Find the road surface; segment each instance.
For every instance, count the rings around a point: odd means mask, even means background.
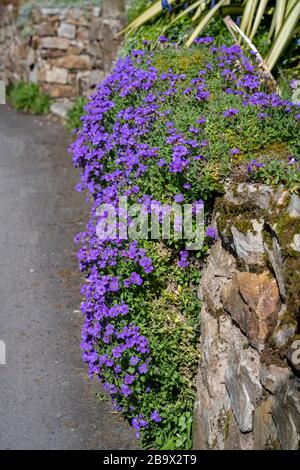
[[[79,286],[82,282],[76,259],[76,249],[73,244],[74,235],[83,228],[87,218],[87,211],[82,194],[77,194],[73,189],[79,177],[72,167],[70,155],[66,151],[69,138],[60,123],[51,118],[41,118],[17,113],[9,107],[1,105],[0,113],[0,340],[6,344],[6,365],[0,365],[0,449],[132,449],[136,444],[132,432],[119,414],[113,412],[110,402],[101,400],[95,395],[101,390],[98,383],[91,384],[87,376],[87,368],[82,364],[79,346],[81,315],[78,310],[80,302]]]

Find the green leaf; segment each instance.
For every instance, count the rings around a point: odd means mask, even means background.
[[[249,36],[253,22],[257,6],[258,0],[253,0],[251,9],[246,30],[246,35]]]
[[[249,21],[251,17],[251,13],[253,8],[253,4],[256,3],[256,0],[248,0],[245,7],[241,22],[240,28],[246,35],[246,31],[248,27]]]
[[[162,12],[162,4],[161,0],[158,0],[155,4],[151,5],[145,12],[140,15],[127,26],[126,28],[116,35],[116,37],[124,33],[124,32],[131,31],[138,28],[144,24],[145,23],[154,18],[158,13]],[[169,3],[171,4],[176,0],[169,0]]]
[[[269,0],[261,0],[259,5],[258,8],[255,18],[251,32],[249,36],[249,39],[252,41],[255,35],[263,17],[268,1]]]
[[[276,38],[278,34],[281,29],[283,22],[285,14],[287,0],[277,0],[276,4],[275,15],[276,20],[275,27],[275,36]]]
[[[298,2],[291,11],[289,15],[285,21],[273,45],[266,58],[266,65],[269,70],[272,70],[281,54],[287,46],[293,35],[294,30],[300,18],[300,2]]]
[[[226,0],[221,0],[217,5],[208,12],[200,22],[198,26],[197,26],[192,34],[186,43],[186,47],[190,47],[194,41],[200,33],[206,26],[215,15],[221,7],[222,6],[224,5]]]

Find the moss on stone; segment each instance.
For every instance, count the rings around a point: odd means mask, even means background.
[[[255,234],[256,233],[253,227],[252,220],[257,220],[264,219],[265,211],[258,209],[258,208],[245,203],[238,204],[234,204],[224,200],[224,198],[217,198],[215,206],[215,209],[218,214],[217,218],[217,222],[220,233],[227,235],[231,235],[230,226],[234,225],[241,233],[245,234],[250,231]]]
[[[229,428],[231,416],[229,410],[226,414],[226,415],[224,423],[224,442],[225,440],[225,443],[229,436]]]

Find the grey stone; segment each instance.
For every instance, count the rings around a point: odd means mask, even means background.
[[[74,25],[62,22],[58,28],[57,30],[58,36],[70,39],[74,39],[76,34],[76,28]]]
[[[103,80],[105,76],[104,72],[100,70],[92,70],[90,75],[89,82],[89,86],[91,87],[99,85]]]
[[[61,8],[57,7],[42,7],[41,10],[42,15],[46,16],[50,16],[54,15],[56,16],[60,14],[61,12]]]
[[[290,195],[289,191],[285,189],[286,188],[282,185],[281,184],[275,192],[274,197],[274,202],[277,206],[281,206],[285,205],[285,204],[288,199]]]
[[[193,442],[195,449],[224,448],[224,434],[223,430],[227,412],[229,409],[229,398],[224,383],[224,376],[227,362],[226,341],[222,343],[219,336],[221,334],[226,337],[231,327],[231,323],[229,318],[222,318],[223,321],[218,320],[210,315],[204,305],[201,312],[201,347],[202,353],[197,382],[197,393],[195,405],[194,416]]]
[[[0,43],[3,43],[5,40],[5,32],[4,28],[0,27]]]
[[[294,251],[300,252],[300,234],[295,234],[293,238],[292,243],[291,242],[290,246]]]
[[[280,324],[276,329],[273,335],[273,339],[275,342],[277,348],[280,348],[288,344],[291,339],[295,334],[296,329],[296,325],[294,324]]]
[[[269,247],[267,243],[264,243],[264,247],[269,259],[276,277],[277,282],[281,297],[284,301],[286,298],[286,292],[284,276],[284,256],[280,245],[276,235],[273,231],[272,233],[272,248]]]
[[[253,428],[253,414],[256,404],[260,398],[262,393],[262,388],[258,379],[259,359],[258,353],[254,350],[243,354],[243,352],[237,353],[236,346],[233,346],[228,366],[225,375],[225,384],[229,394],[231,407],[239,427],[242,432],[250,432]],[[251,361],[247,360],[248,354],[251,354]]]
[[[55,37],[42,37],[40,43],[41,48],[50,49],[56,49],[65,50],[67,49],[69,45],[69,41],[67,38]]]
[[[274,194],[274,190],[269,186],[262,184],[258,184],[240,183],[234,190],[230,189],[225,196],[225,200],[236,205],[239,205],[243,203],[250,203],[254,206],[260,209],[264,210],[269,208],[273,198]]]
[[[35,67],[31,70],[30,70],[28,78],[29,82],[34,83],[38,83],[38,77],[37,79],[38,73],[37,68]]]
[[[56,66],[64,68],[69,70],[70,69],[79,69],[88,71],[90,67],[90,57],[87,55],[77,55],[69,54],[59,58],[53,60],[53,62]]]
[[[60,18],[65,18],[68,12],[68,8],[58,7],[42,7],[41,10],[42,15],[47,16],[57,16]]]
[[[279,367],[273,364],[269,365],[269,366],[263,363],[260,370],[260,380],[265,389],[274,394],[281,384],[283,382],[287,380],[291,374],[290,370],[286,367]]]
[[[294,193],[291,197],[290,203],[287,210],[288,213],[291,218],[299,218],[300,216],[300,198],[295,194]]]
[[[224,440],[225,438],[224,446],[224,450],[252,450],[253,446],[253,437],[252,433],[242,433],[239,428],[235,418],[231,409],[226,413],[226,419],[224,425]]]
[[[201,283],[198,292],[198,296],[202,299],[204,299],[211,311],[217,311],[222,308],[222,304],[220,300],[220,293],[221,289],[232,277],[236,269],[236,265],[234,257],[224,250],[222,246],[221,240],[218,240],[211,249],[209,258],[202,272]]]
[[[110,0],[102,0],[102,14],[103,18],[107,18],[111,19],[122,18],[124,19],[125,15],[125,5],[123,0],[114,0],[113,2]]]
[[[102,55],[101,47],[99,43],[100,42],[94,41],[90,41],[87,49],[89,54],[94,57],[98,57],[97,58]]]
[[[52,22],[50,23],[46,21],[43,22],[38,24],[35,29],[36,34],[39,36],[45,37],[46,36],[54,36],[56,32],[55,26]]]
[[[233,238],[233,247],[238,257],[244,260],[248,264],[257,264],[261,265],[264,264],[264,244],[262,232],[264,224],[263,221],[252,220],[253,231],[249,229],[246,234],[240,232],[234,225],[231,227],[231,231]]]
[[[96,17],[100,17],[101,13],[101,5],[99,6],[94,6],[93,9],[93,16]]]
[[[78,20],[82,15],[82,10],[80,8],[74,7],[70,9],[69,12],[70,17],[76,20]]]
[[[299,379],[294,379],[282,384],[277,393],[272,408],[272,414],[277,430],[278,435],[281,445],[284,450],[298,450],[300,443],[300,383]]]
[[[72,108],[73,104],[73,102],[71,101],[57,101],[51,104],[50,110],[53,114],[57,115],[62,118],[65,119],[67,116],[68,111]]]
[[[68,73],[66,69],[57,67],[53,67],[52,69],[46,71],[46,76],[45,81],[49,83],[53,83],[66,84],[68,83]]]
[[[35,64],[36,58],[35,52],[33,48],[30,48],[27,54],[26,60],[26,64],[28,68],[29,67]]]
[[[280,449],[277,434],[276,428],[272,416],[271,411],[273,403],[273,397],[268,397],[260,403],[258,407],[255,410],[254,414],[253,435],[254,439],[253,448],[255,450],[268,450]]]
[[[300,372],[300,340],[298,339],[297,339],[293,341],[288,351],[287,356],[288,359],[292,365],[293,369],[294,371],[294,369],[299,372]]]
[[[103,23],[102,18],[99,18],[93,17],[91,21],[89,33],[89,39],[92,41],[101,40],[102,38],[102,27]]]

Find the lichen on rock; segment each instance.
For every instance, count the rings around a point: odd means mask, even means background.
[[[196,449],[210,448],[223,449],[298,449],[300,444],[300,391],[299,367],[292,362],[298,353],[294,346],[299,343],[300,275],[299,237],[300,231],[299,196],[290,193],[282,186],[277,188],[259,184],[238,183],[230,185],[224,196],[217,199],[213,216],[220,237],[211,250],[203,270],[199,291],[202,300],[200,349],[202,354],[198,372],[197,395],[194,417],[194,444]]]

